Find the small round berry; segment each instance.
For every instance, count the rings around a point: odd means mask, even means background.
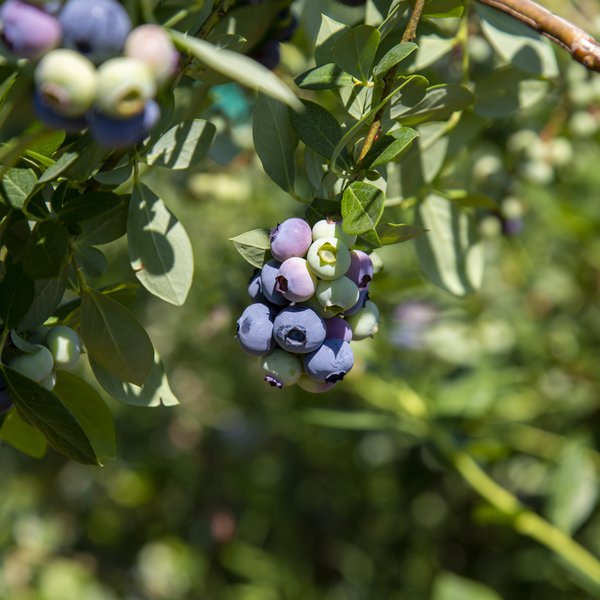
[[[332,280],[323,280],[318,283],[316,292],[316,296],[319,301],[324,307],[326,311],[333,315],[337,315],[354,306],[358,300],[360,293],[356,284],[345,276]]]
[[[309,354],[304,357],[304,368],[306,373],[312,378],[318,381],[330,383],[334,383],[342,379],[351,369],[354,363],[354,355],[350,344],[340,339],[331,338],[325,340],[321,346],[315,351]]]
[[[34,353],[21,354],[12,360],[9,364],[10,368],[18,372],[24,376],[36,382],[40,382],[46,378],[52,372],[54,365],[53,357],[51,353],[46,347],[39,345]]]
[[[369,293],[368,290],[361,290],[359,296],[359,298],[355,305],[348,309],[344,312],[344,316],[347,317],[354,315],[358,312],[364,307],[365,303],[369,297]]]
[[[289,258],[294,257],[303,257],[308,250],[312,242],[311,231],[309,224],[301,218],[290,218],[273,228],[270,233],[270,245],[271,253],[276,260],[283,262]]]
[[[283,262],[279,268],[279,273],[276,278],[276,290],[282,293],[285,298],[292,302],[300,302],[305,301],[314,295],[317,284],[317,278],[311,270],[306,260],[299,257],[291,257]]]
[[[54,369],[48,376],[39,382],[40,385],[49,391],[53,390],[56,384],[57,378],[57,373]]]
[[[165,29],[159,25],[148,24],[137,27],[131,31],[125,43],[124,56],[140,60],[147,64],[154,75],[159,87],[163,86],[174,74],[179,60],[179,55]]]
[[[347,271],[351,263],[350,253],[346,245],[338,239],[333,237],[320,238],[313,242],[308,250],[307,257],[308,263],[317,276],[326,280],[332,280],[343,276]]]
[[[303,373],[297,383],[302,389],[311,393],[322,393],[328,391],[335,386],[335,382],[330,382],[330,383],[318,381],[315,380]]]
[[[291,40],[299,24],[298,19],[288,8],[281,11],[279,15],[280,20],[277,25],[275,33],[276,38],[281,42],[287,42]]]
[[[79,360],[81,353],[81,344],[78,334],[72,329],[65,326],[55,326],[47,333],[45,344],[52,354],[54,359],[54,365],[55,369],[70,369],[74,367]]]
[[[293,385],[299,380],[302,374],[302,365],[300,359],[280,348],[277,348],[262,360],[262,368],[265,374],[265,379],[271,386],[280,388]]]
[[[372,301],[367,300],[363,308],[356,314],[348,318],[348,321],[353,331],[353,339],[357,341],[362,340],[368,337],[373,337],[377,332],[379,327],[380,315],[377,306]]]
[[[347,321],[340,317],[333,317],[325,320],[326,332],[326,338],[328,339],[332,338],[341,339],[344,341],[349,342],[352,340],[353,334],[352,330]]]
[[[343,231],[342,225],[343,221],[336,221],[328,219],[324,219],[316,222],[312,229],[312,237],[314,241],[323,238],[335,237],[344,243],[349,248],[356,242],[357,236],[352,234],[348,234]]]
[[[81,117],[92,105],[96,99],[97,87],[97,75],[95,67],[90,61],[73,50],[63,49],[58,49],[50,52],[43,57],[35,69],[34,78],[39,99],[41,105],[60,115],[68,117]]]
[[[253,302],[266,302],[266,299],[262,293],[261,288],[261,269],[255,269],[253,274],[248,282],[248,294]]]
[[[237,338],[243,350],[251,354],[261,356],[267,354],[274,348],[275,344],[273,337],[273,324],[275,316],[274,310],[265,304],[261,303],[253,303],[244,310],[237,322]]]
[[[290,303],[276,287],[277,283],[277,277],[279,274],[280,262],[276,260],[271,260],[263,265],[261,273],[261,291],[268,301],[276,305],[281,306],[287,305]]]
[[[33,105],[37,118],[45,125],[49,128],[63,130],[72,133],[80,132],[88,126],[86,120],[83,116],[75,117],[70,117],[61,115],[48,106],[44,104],[37,90],[33,93]]]
[[[253,49],[249,56],[269,70],[275,70],[280,63],[281,57],[280,46],[278,40],[274,39],[268,40],[257,48]]]
[[[59,15],[63,30],[63,45],[76,51],[98,64],[121,53],[126,39],[131,29],[131,22],[127,13],[121,4],[115,0],[68,0]]]
[[[275,340],[280,347],[289,352],[303,354],[311,352],[322,344],[326,336],[326,330],[324,321],[315,311],[306,306],[293,306],[282,309],[274,320],[273,333]]]
[[[361,291],[368,289],[369,285],[373,278],[374,269],[371,259],[365,252],[358,250],[351,250],[351,264],[345,276],[350,279],[356,284]]]
[[[10,52],[16,57],[23,58],[36,59],[53,49],[59,46],[62,35],[61,25],[56,18],[40,8],[19,0],[7,0],[0,8],[1,39]]]

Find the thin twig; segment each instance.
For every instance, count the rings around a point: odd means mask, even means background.
[[[590,70],[600,72],[600,43],[588,33],[579,27],[531,0],[477,0],[481,3],[501,11],[520,21],[564,48],[572,55],[574,59]]]

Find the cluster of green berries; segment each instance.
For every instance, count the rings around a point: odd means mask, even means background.
[[[374,274],[373,262],[367,254],[351,247],[356,243],[356,236],[344,233],[341,221],[321,220],[312,227],[301,218],[290,218],[270,231],[270,250],[272,258],[253,274],[247,290],[253,302],[244,311],[237,322],[237,338],[243,350],[260,357],[266,382],[279,388],[296,384],[309,392],[323,392],[331,388],[350,371],[354,363],[354,355],[350,342],[372,337],[378,330],[379,312],[375,304],[368,299],[368,290]]]
[[[15,57],[35,60],[33,104],[38,118],[49,127],[76,133],[88,127],[94,140],[107,148],[122,148],[130,146],[144,139],[160,117],[160,110],[155,98],[158,91],[174,74],[180,58],[167,32],[159,25],[142,25],[133,29],[127,12],[117,0],[67,0],[63,3],[8,0],[0,8],[0,33],[5,46]]]
[[[57,326],[53,327],[40,327],[31,334],[28,339],[14,338],[15,345],[7,348],[5,357],[7,365],[13,370],[34,381],[50,391],[54,388],[57,378],[57,370],[72,369],[78,363],[81,353],[81,343],[78,334],[71,328],[64,326]],[[4,383],[0,378],[0,414],[7,411],[13,406]]]

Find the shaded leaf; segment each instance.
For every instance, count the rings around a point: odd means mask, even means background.
[[[323,65],[331,62],[332,54],[333,49],[337,42],[349,29],[347,26],[323,14],[321,14],[321,25],[316,40],[314,54],[315,61],[317,66]]]
[[[376,54],[380,39],[380,33],[375,27],[368,25],[362,24],[354,27],[342,35],[333,48],[332,55],[335,62],[342,70],[352,75],[361,81],[366,83],[369,79],[372,64]]]
[[[2,194],[10,206],[17,209],[22,209],[26,201],[32,193],[37,183],[37,178],[34,171],[28,168],[9,168],[3,176],[1,184],[2,190]]]
[[[111,242],[123,236],[127,231],[128,207],[128,202],[123,201],[111,208],[106,210],[100,215],[80,221],[81,232],[77,237],[78,244],[95,245],[100,245]]]
[[[376,229],[381,245],[390,245],[407,241],[415,238],[426,233],[427,230],[421,227],[413,226],[404,224],[387,223],[383,224],[379,224]]]
[[[36,224],[24,252],[23,259],[23,266],[27,274],[33,278],[48,278],[58,276],[67,261],[69,253],[70,236],[68,232],[58,220],[47,220]]]
[[[23,453],[35,458],[41,458],[45,455],[47,447],[47,442],[45,437],[39,430],[25,422],[16,409],[12,409],[6,416],[0,427],[0,439],[4,441]]]
[[[398,130],[393,131],[390,135],[386,135],[380,138],[373,146],[363,160],[365,167],[372,169],[396,159],[402,152],[408,148],[413,141],[420,134],[415,130],[407,127],[403,127]]]
[[[389,71],[417,50],[417,44],[410,42],[402,42],[391,48],[381,59],[380,59],[373,72],[375,80],[381,80],[387,73]]]
[[[328,63],[309,70],[295,78],[295,82],[297,86],[303,89],[315,90],[328,89],[339,87],[351,86],[355,85],[353,77],[350,74],[343,71],[334,63]]]
[[[97,248],[90,246],[76,244],[73,249],[75,260],[84,273],[90,277],[96,278],[101,276],[105,273],[108,266],[108,261],[104,253]]]
[[[68,194],[57,212],[60,219],[67,223],[75,223],[99,216],[116,208],[123,202],[122,197],[111,192],[87,191],[83,193],[72,193]]]
[[[6,272],[0,284],[0,317],[4,323],[5,329],[11,329],[18,325],[23,317],[27,314],[34,300],[34,282],[28,277],[23,268],[22,263],[6,263]]]

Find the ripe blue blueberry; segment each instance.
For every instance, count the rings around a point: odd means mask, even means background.
[[[340,339],[347,342],[351,341],[353,337],[353,333],[351,328],[346,320],[340,317],[333,317],[325,320],[326,332],[326,338],[329,339],[331,338]]]
[[[126,39],[131,29],[131,22],[127,13],[121,4],[115,0],[68,0],[59,15],[63,30],[63,45],[68,48],[74,49],[97,64],[121,53]]]
[[[286,42],[291,40],[298,26],[298,19],[288,8],[281,11],[279,15],[280,21],[278,22],[277,29],[275,33],[277,39],[281,42]]]
[[[367,300],[363,308],[357,313],[349,317],[348,321],[353,331],[353,339],[357,341],[362,340],[368,337],[373,337],[378,330],[380,315],[377,306],[372,301]]]
[[[127,119],[118,119],[93,111],[88,115],[92,136],[97,143],[107,148],[116,149],[125,148],[133,145],[143,140],[158,121],[160,117],[160,110],[155,100],[150,100],[146,104],[143,112]]]
[[[343,242],[336,238],[332,237],[320,238],[313,242],[308,250],[307,256],[307,260],[310,266],[317,276],[323,279],[330,280],[336,279],[344,275],[347,271],[350,265],[351,258],[348,248]]]
[[[276,287],[277,283],[277,277],[279,273],[280,262],[276,260],[271,260],[263,265],[261,275],[261,291],[268,301],[281,307],[290,303]]]
[[[127,38],[124,51],[125,56],[140,60],[147,64],[154,76],[159,87],[163,86],[172,76],[176,70],[179,59],[179,55],[165,29],[158,25],[146,24],[134,28]]]
[[[273,333],[275,340],[280,347],[290,352],[302,354],[311,352],[319,347],[326,338],[326,330],[324,321],[315,311],[306,306],[291,306],[281,310],[274,320]]]
[[[50,52],[43,57],[36,67],[34,74],[34,80],[41,105],[60,115],[68,117],[81,117],[92,105],[96,99],[97,87],[97,75],[95,67],[90,61],[73,50],[65,49],[58,49]]]
[[[324,307],[326,311],[333,315],[337,315],[354,306],[358,300],[360,293],[356,284],[345,276],[332,280],[323,280],[318,283],[316,292],[316,296],[318,300]]]
[[[275,39],[269,39],[259,47],[252,50],[249,56],[270,70],[276,69],[280,62],[281,56],[279,42]]]
[[[0,377],[0,415],[1,415],[7,412],[12,408],[13,404],[5,384],[3,379]]]
[[[344,317],[348,317],[353,315],[360,311],[364,306],[369,296],[368,290],[362,290],[359,294],[359,298],[355,305],[348,309],[344,313]]]
[[[69,117],[61,115],[45,104],[37,91],[34,91],[33,98],[33,104],[34,110],[38,119],[47,126],[53,129],[61,129],[72,133],[81,131],[87,127],[87,122],[83,116],[77,117]]]
[[[336,221],[328,219],[324,219],[316,222],[312,229],[312,237],[314,241],[323,238],[333,237],[338,239],[342,242],[349,248],[356,242],[357,236],[352,234],[348,234],[343,231],[342,225],[342,221]]]
[[[281,388],[295,384],[300,378],[302,374],[302,363],[298,357],[285,351],[280,348],[277,348],[264,358],[261,365],[265,375],[264,380],[273,387]]]
[[[243,312],[237,322],[237,338],[242,348],[248,353],[259,356],[267,354],[274,348],[275,344],[273,337],[273,323],[275,316],[274,310],[265,304],[261,303],[252,303]]]
[[[304,357],[304,368],[306,373],[312,378],[318,381],[330,383],[334,383],[342,379],[351,369],[354,363],[354,355],[350,344],[340,339],[333,338],[326,339],[318,349]]]
[[[300,378],[297,383],[299,387],[311,393],[321,393],[325,392],[329,390],[336,385],[334,381],[330,383],[317,381],[313,379],[305,374],[303,374]]]
[[[262,293],[261,288],[261,270],[256,268],[248,283],[248,294],[252,301],[257,302],[266,302],[266,299]]]
[[[62,33],[60,24],[57,19],[40,8],[19,0],[7,0],[0,8],[0,15],[1,37],[5,45],[13,55],[22,58],[36,59],[60,44]]]
[[[300,302],[305,301],[314,295],[317,284],[317,278],[311,270],[306,260],[299,257],[291,257],[283,262],[280,267],[278,276],[276,278],[276,290],[282,293],[285,298],[292,302]]]
[[[271,253],[276,260],[282,262],[292,257],[303,257],[308,250],[312,242],[311,230],[309,224],[301,218],[290,218],[273,228],[270,233],[270,244]]]
[[[368,289],[369,285],[373,278],[373,264],[370,257],[365,252],[358,250],[351,250],[351,263],[346,275],[350,279],[356,284],[361,291]]]

